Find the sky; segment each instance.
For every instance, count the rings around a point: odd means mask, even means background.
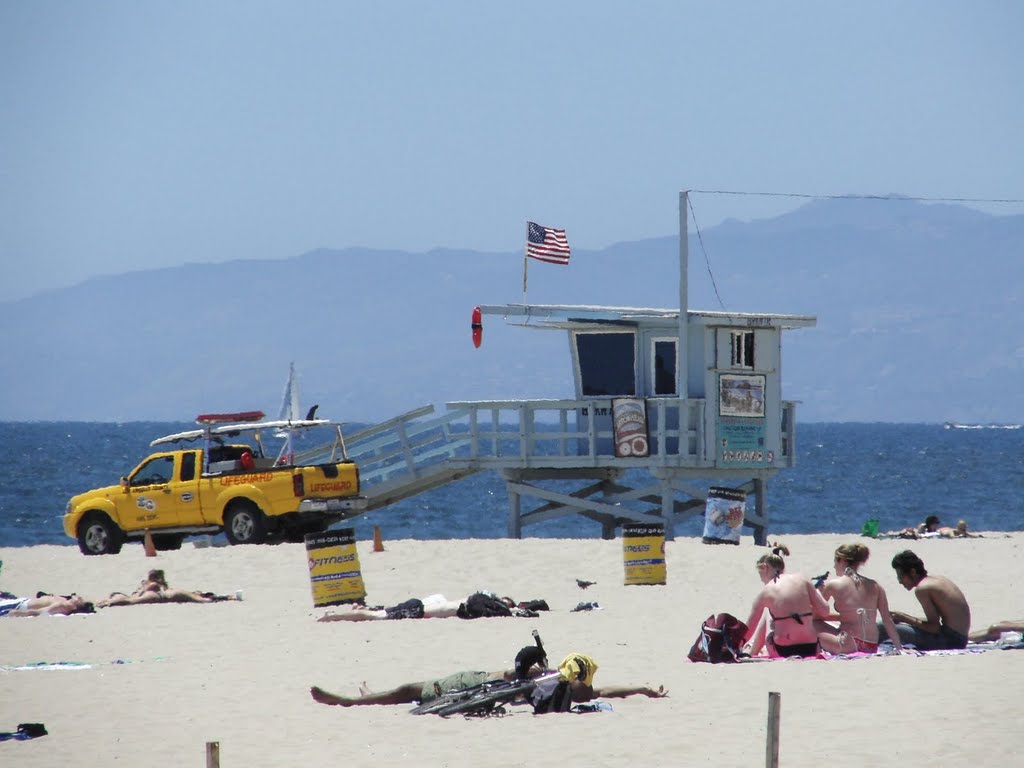
[[[1024,100],[1022,96],[1024,5],[1011,0],[964,3],[935,0],[836,2],[579,1],[498,3],[475,0],[347,2],[202,0],[61,2],[0,0],[0,302],[20,299],[105,274],[238,259],[284,259],[318,248],[365,247],[423,252],[446,247],[501,253],[522,250],[527,220],[567,230],[573,249],[678,234],[678,195],[682,189],[811,194],[896,194],[932,198],[1024,199]],[[698,227],[773,216],[807,202],[800,198],[699,193],[691,196]],[[1024,212],[1022,204],[976,204],[999,215]]]

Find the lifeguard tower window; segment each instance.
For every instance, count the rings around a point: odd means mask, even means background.
[[[654,351],[653,357],[654,369],[654,395],[659,396],[676,396],[676,341],[657,339],[653,341]]]
[[[629,331],[612,333],[598,332],[580,332],[575,334],[575,340],[582,396],[618,396],[635,394],[635,334]]]
[[[755,367],[754,360],[754,331],[731,331],[731,367],[746,368],[751,369]]]

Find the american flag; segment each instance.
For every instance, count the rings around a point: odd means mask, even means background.
[[[570,250],[565,231],[541,226],[532,222],[528,222],[526,256],[549,263],[564,265],[569,264]]]

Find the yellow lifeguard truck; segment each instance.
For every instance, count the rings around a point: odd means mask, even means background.
[[[86,555],[117,554],[127,540],[142,540],[148,530],[157,549],[178,549],[186,536],[224,532],[231,544],[262,543],[273,540],[302,541],[305,534],[325,531],[330,524],[360,513],[367,505],[360,493],[359,467],[347,458],[340,424],[320,419],[264,421],[262,411],[205,415],[196,418],[200,428],[155,439],[151,446],[175,446],[149,455],[116,485],[76,495],[68,501],[63,527]],[[317,428],[334,429],[334,447],[327,462],[307,465],[297,462],[292,440],[301,432]],[[274,457],[265,451],[262,430],[271,430],[285,441]]]

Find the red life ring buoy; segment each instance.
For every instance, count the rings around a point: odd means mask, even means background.
[[[471,318],[472,340],[475,348],[479,348],[482,342],[482,314],[480,306],[477,306],[473,309]]]

